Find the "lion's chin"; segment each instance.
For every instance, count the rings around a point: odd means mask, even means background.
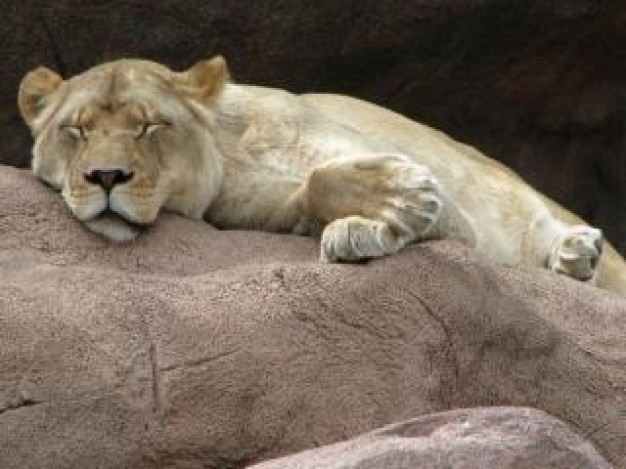
[[[141,232],[145,230],[145,226],[136,225],[128,222],[120,216],[107,212],[91,220],[84,222],[89,230],[103,236],[108,239],[115,242],[128,242],[134,240]]]

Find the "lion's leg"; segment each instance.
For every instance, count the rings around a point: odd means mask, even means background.
[[[409,243],[419,240],[443,237],[447,235],[446,223],[448,211],[447,200],[436,180],[428,169],[402,156],[384,156],[332,160],[313,170],[304,188],[303,196],[305,211],[308,217],[326,224],[323,230],[321,243],[322,259],[330,261],[357,261],[361,259],[379,257],[397,252]]]

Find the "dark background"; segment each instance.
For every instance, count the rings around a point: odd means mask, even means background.
[[[279,0],[101,1],[84,0],[30,1],[3,1],[0,18],[0,162],[21,166],[28,165],[30,139],[18,116],[15,101],[19,79],[29,70],[44,63],[68,77],[99,62],[124,56],[139,56],[154,59],[178,69],[219,52],[227,56],[235,81],[282,87],[295,92],[317,91],[346,93],[376,102],[445,131],[511,166],[532,184],[602,229],[623,254],[626,250],[626,40],[626,3],[622,0],[350,0],[284,1]]]

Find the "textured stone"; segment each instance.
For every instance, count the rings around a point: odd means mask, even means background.
[[[626,351],[626,300],[545,270],[496,267],[475,257],[471,251],[451,242],[422,243],[399,255],[362,265],[321,264],[316,240],[257,232],[219,231],[204,223],[164,213],[155,227],[131,244],[113,245],[85,230],[68,212],[59,195],[39,183],[29,171],[0,166],[0,465],[3,469],[46,468],[231,468],[347,439],[393,422],[454,408],[501,405],[533,406],[565,421],[590,440],[611,463],[626,468]]]
[[[346,442],[306,451],[298,454],[255,465],[253,469],[437,469],[533,469],[542,468],[563,469],[607,469],[611,467],[597,452],[591,444],[575,433],[564,423],[542,412],[530,408],[508,407],[495,407],[456,410],[424,416],[410,421],[395,424]]]
[[[617,249],[626,254],[626,225],[622,221],[626,208],[626,85],[623,78],[626,74],[626,4],[619,0],[528,0],[512,2],[489,0],[381,0],[294,2],[263,0],[247,2],[161,0],[148,5],[138,1],[59,0],[54,2],[7,0],[0,18],[0,36],[3,45],[0,69],[0,161],[16,165],[28,163],[30,145],[27,133],[16,114],[15,99],[19,79],[29,70],[44,63],[69,76],[102,61],[123,56],[148,57],[179,68],[218,52],[227,55],[237,81],[284,87],[293,91],[334,91],[368,99],[445,130],[457,138],[512,166],[533,184],[592,223],[601,226]]]

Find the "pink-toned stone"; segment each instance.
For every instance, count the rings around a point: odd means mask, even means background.
[[[541,468],[564,469],[607,469],[611,467],[597,452],[592,445],[574,432],[568,425],[538,410],[518,407],[493,407],[456,410],[428,415],[404,422],[391,425],[348,441],[302,452],[297,454],[255,465],[254,469],[436,469],[534,469]]]

